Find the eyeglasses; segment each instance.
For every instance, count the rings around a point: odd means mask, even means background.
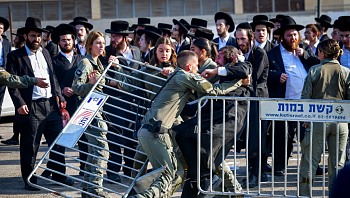
[[[330,34],[334,34],[337,35],[341,33],[338,31],[334,31]]]
[[[350,34],[344,35],[341,34],[340,37],[343,38],[344,38],[344,37],[349,39],[350,38]]]
[[[171,29],[174,31],[179,31],[179,29],[173,28]]]
[[[37,35],[33,34],[28,34],[29,37],[34,38],[41,38],[43,36],[40,34]]]

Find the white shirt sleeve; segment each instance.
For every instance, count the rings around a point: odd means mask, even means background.
[[[225,67],[218,67],[218,75],[221,76],[227,76],[227,71]]]

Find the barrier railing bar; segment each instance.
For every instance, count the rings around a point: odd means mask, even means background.
[[[299,191],[300,183],[299,185],[300,180],[300,176],[299,178],[300,172],[300,140],[301,142],[300,137],[300,123],[298,120],[297,125],[297,196],[299,196]]]
[[[125,76],[128,78],[129,78],[142,82],[146,83],[153,86],[160,87],[161,87],[160,85],[152,83],[153,82],[146,81],[130,75],[120,72],[113,70],[109,70],[109,71],[114,73],[117,74]],[[149,76],[154,77],[154,75],[151,75],[147,73],[148,75]]]
[[[262,145],[261,140],[261,119],[258,119],[259,132],[258,137],[259,135],[259,153],[258,168],[258,193],[260,196],[261,192],[261,166],[262,162],[261,164],[262,157],[261,152],[262,152],[261,145]]]
[[[130,120],[126,118],[113,114],[107,111],[101,110],[99,111],[103,113],[104,113],[113,117],[118,118],[125,121],[132,123],[136,122],[134,120]],[[131,130],[133,131],[132,128]]]
[[[309,159],[310,159],[309,162],[309,177],[310,187],[312,183],[313,185],[312,176],[312,149],[313,135],[312,130],[313,132],[313,122],[314,124],[313,120],[311,123],[310,134],[310,142],[309,146],[310,144],[309,148],[310,146]],[[310,197],[312,197],[312,188],[310,188]]]
[[[109,98],[113,98],[112,99],[120,101],[130,105],[134,105],[133,106],[141,108],[145,110],[147,110],[149,109],[140,105],[139,107],[137,104],[124,100],[113,96],[109,96]]]
[[[223,147],[222,152],[222,163],[221,161],[222,169],[222,192],[224,192],[225,179],[224,178],[225,167],[224,166],[226,152],[225,154],[225,124],[226,126],[225,121],[225,102],[226,101],[222,100],[223,104],[223,122],[222,137],[223,135],[222,142]],[[236,167],[236,165],[233,166]],[[234,184],[235,186],[237,185],[235,184]],[[234,191],[236,191],[235,189]]]
[[[272,183],[272,196],[274,196],[274,179],[275,163],[274,155],[275,145],[275,120],[272,120],[272,168],[271,175],[272,175],[271,179]]]
[[[210,186],[209,191],[212,192],[212,180],[213,176],[212,173],[213,167],[212,169],[213,163],[212,165],[213,157],[213,153],[212,149],[213,145],[213,99],[211,99],[210,102],[211,107],[210,118]]]
[[[93,119],[100,120],[114,126],[119,127],[128,131],[133,132],[133,130],[125,127],[111,122],[103,119],[97,118],[96,117]],[[123,138],[125,137],[124,135]]]
[[[200,181],[200,166],[198,166],[200,164],[200,160],[201,156],[200,154],[201,146],[200,144],[201,140],[201,118],[202,116],[201,111],[202,113],[201,104],[203,99],[204,101],[203,97],[199,99],[197,107],[198,109],[198,116],[197,120],[198,126],[198,133],[197,137],[198,141],[197,147],[197,167],[198,167],[197,170],[197,188],[201,190]]]
[[[326,134],[326,124],[327,123],[323,122],[323,148],[322,146],[323,150],[322,152],[323,154],[323,177],[322,175],[323,183],[323,197],[325,197],[325,150]]]
[[[144,115],[135,113],[135,112],[129,110],[116,106],[112,104],[110,104],[106,102],[105,105],[106,105],[119,110],[132,114],[136,116],[137,115],[140,117],[144,117]]]
[[[117,88],[111,87],[106,85],[100,84],[101,86],[106,87],[115,91],[117,91],[125,94],[128,95],[132,96],[139,99],[144,100],[148,102],[150,102],[152,101],[146,98],[144,98],[140,96],[133,94],[129,92],[124,91]]]
[[[124,84],[128,86],[136,89],[141,90],[148,93],[152,94],[156,94],[156,93],[140,87],[136,86],[132,84],[130,84],[126,82],[125,82],[109,77],[110,76],[106,76],[105,78],[119,83]],[[114,88],[112,87],[107,85],[109,89],[110,88]],[[125,91],[123,88],[122,91],[128,92],[129,91]]]
[[[247,128],[246,133],[246,164],[248,165],[249,163],[249,144],[248,146],[249,139],[250,123],[250,106],[251,102],[250,100],[246,101],[248,102],[247,109],[247,123],[246,130]],[[246,188],[248,195],[249,193],[249,167],[250,166],[246,166],[246,184],[247,188]],[[234,173],[236,178],[236,171]]]
[[[288,144],[288,134],[289,136],[288,127],[288,123],[289,122],[285,121],[285,157],[284,164],[285,162],[284,166],[285,170],[284,171],[284,195],[288,194],[287,193],[287,166],[288,160],[287,156]]]
[[[166,81],[166,79],[161,78],[157,76],[152,75],[148,73],[138,70],[140,69],[135,69],[124,65],[118,64],[117,65],[119,66],[126,69],[138,72],[142,74],[151,76],[158,79]],[[159,68],[160,70],[158,71],[161,71],[161,69]]]

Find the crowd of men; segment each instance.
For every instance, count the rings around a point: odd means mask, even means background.
[[[207,28],[207,20],[193,18],[190,23],[183,19],[173,19],[173,24],[159,23],[156,28],[148,18],[139,18],[138,23],[130,27],[127,21],[116,20],[111,22],[110,29],[104,30],[110,37],[110,44],[105,47],[106,55],[98,57],[104,67],[118,55],[141,62],[151,62],[155,55],[154,48],[157,39],[164,37],[170,38],[177,57],[177,67],[169,73],[168,80],[155,96],[153,104],[146,114],[139,132],[142,138],[156,138],[149,135],[152,118],[163,121],[161,127],[155,130],[167,134],[175,124],[189,98],[189,89],[204,94],[224,95],[246,97],[298,99],[307,98],[303,92],[305,80],[310,70],[323,61],[319,57],[325,54],[317,47],[324,41],[331,40],[327,35],[328,29],[332,29],[331,37],[344,52],[336,60],[346,68],[350,68],[350,16],[342,16],[333,22],[329,16],[323,15],[305,26],[296,23],[292,17],[279,14],[271,19],[264,15],[255,15],[250,23],[246,22],[235,25],[231,15],[223,12],[217,12],[214,17],[218,38],[213,38],[213,31]],[[0,16],[0,64],[1,68],[0,105],[2,104],[5,89],[7,85],[16,110],[13,138],[1,142],[5,144],[20,144],[21,170],[26,190],[40,190],[27,184],[27,178],[33,170],[42,134],[50,146],[63,128],[61,112],[64,107],[72,116],[82,100],[72,86],[75,78],[80,77],[82,72],[77,66],[89,52],[85,47],[89,33],[94,27],[85,17],[75,17],[71,23],[42,28],[40,19],[28,17],[24,27],[18,29],[14,40],[16,50],[12,51],[10,42],[1,34],[9,29],[9,21]],[[200,154],[204,160],[202,166],[203,190],[208,189],[208,184],[210,172],[227,171],[227,165],[221,163],[222,148],[227,154],[235,140],[240,146],[234,149],[238,151],[249,141],[249,161],[250,171],[249,178],[241,182],[244,188],[252,188],[257,186],[260,172],[262,182],[268,181],[267,173],[273,169],[266,161],[270,153],[274,152],[274,176],[281,176],[285,175],[285,166],[291,154],[297,126],[296,122],[288,122],[287,146],[285,143],[285,122],[275,122],[274,150],[271,150],[272,122],[261,121],[261,148],[259,148],[258,102],[251,102],[249,115],[250,119],[249,126],[245,124],[247,102],[240,102],[237,107],[232,103],[226,105],[227,112],[238,109],[238,118],[228,117],[225,123],[215,122],[214,132],[217,137],[213,146],[215,153],[213,171],[209,167],[209,160],[208,134],[202,134],[202,150]],[[197,138],[196,118],[187,120],[173,129],[177,132],[176,140],[165,137],[167,147],[171,147],[177,141],[182,152],[188,167],[188,173],[183,192],[183,197],[206,196],[198,193],[194,158],[198,155],[195,146]],[[156,180],[146,192],[135,195],[137,197],[155,197],[159,194],[172,193],[171,186],[176,186],[176,160],[170,159],[164,165],[168,165],[169,171]],[[198,67],[198,54],[192,53],[194,40],[204,38],[214,46],[211,50],[219,51],[215,61],[218,68],[203,69]],[[300,195],[309,195],[315,174],[324,172],[313,163],[312,178],[309,178],[308,167],[309,158],[303,156],[300,185]],[[338,161],[332,160],[342,168],[346,159],[345,147],[349,135],[346,125],[340,137],[340,144]],[[74,185],[74,181],[64,176],[46,170],[42,175],[67,185]],[[141,65],[120,58],[119,63],[133,69],[141,69]],[[48,162],[47,167],[65,174],[65,166]],[[51,151],[50,159],[64,164],[66,159],[61,155]],[[121,99],[126,96],[121,93],[108,88],[103,92]],[[125,127],[133,127],[119,119],[109,116],[110,121]],[[107,163],[108,169],[118,173],[122,168],[114,163]],[[108,179],[120,182],[120,175],[107,171]],[[335,167],[329,167],[330,188],[335,178]],[[122,158],[118,155],[110,154],[109,160],[122,164]],[[233,139],[234,119],[240,119],[236,133],[236,140]],[[225,147],[221,137],[222,125],[226,125]],[[213,189],[219,185],[221,173],[213,179]],[[121,148],[109,143],[109,149],[120,154]],[[79,149],[88,153],[87,145],[79,141]],[[116,136],[106,134],[108,140],[115,142],[119,142]],[[61,153],[66,152],[63,147],[57,145],[52,149]],[[238,182],[239,187],[225,186],[226,188],[243,192]],[[104,107],[107,112],[121,114],[113,108]],[[131,169],[123,168],[124,175],[132,176]],[[133,161],[125,158],[125,164],[129,167],[133,167]],[[123,151],[126,156],[134,158],[135,152]],[[334,144],[328,143],[328,149],[333,152],[336,148]],[[88,156],[80,152],[80,160],[86,161]],[[245,140],[246,126],[249,128],[249,140]],[[106,193],[95,191],[96,195],[108,197]],[[334,99],[348,99],[346,93]],[[123,72],[130,76],[132,71],[124,68]],[[214,82],[204,78],[218,76]],[[109,99],[109,103],[117,106],[121,104]],[[84,171],[86,165],[82,161],[79,168]],[[129,146],[136,148],[135,143],[123,142]],[[339,86],[348,86],[346,78]],[[216,106],[214,112],[222,110],[223,106]],[[304,40],[299,32],[305,28]],[[32,177],[30,183],[37,183],[36,177]],[[202,117],[204,121],[210,118],[209,114]],[[109,131],[119,132],[120,130],[113,127]],[[108,76],[115,77],[114,72],[108,72]],[[182,95],[174,100],[173,95]],[[259,169],[259,160],[261,160],[261,173]],[[81,141],[87,141],[83,134]],[[260,150],[263,158],[259,159]],[[171,100],[174,106],[168,105]],[[250,82],[244,82],[247,77]],[[90,196],[83,193],[83,197]],[[316,129],[321,130],[322,125]]]

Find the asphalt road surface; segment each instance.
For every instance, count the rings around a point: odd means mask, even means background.
[[[21,177],[20,164],[19,145],[8,145],[0,144],[0,197],[19,198],[23,197],[28,198],[54,197],[55,196],[43,190],[34,192],[25,190],[23,181]],[[296,153],[297,149],[295,144],[293,155],[289,162],[288,171],[288,177],[286,178],[287,184],[286,191],[287,195],[296,195],[297,181],[297,155]],[[80,192],[63,187],[47,181],[41,180],[37,183],[47,188],[59,191],[64,188],[63,193],[72,197],[81,197]],[[0,126],[0,134],[3,136],[4,140],[9,139],[12,135],[12,125],[13,117],[6,117],[1,119]],[[237,176],[239,182],[244,178],[246,173],[245,158],[245,152],[238,154],[236,159],[237,165]],[[284,185],[285,177],[275,177],[274,190],[274,195],[284,195],[285,190]],[[315,178],[313,196],[318,197],[322,197],[322,175]],[[260,194],[271,194],[272,185],[271,181],[272,179],[270,175],[269,176],[270,182],[262,183]],[[37,161],[37,163],[48,148],[46,144],[40,145]],[[107,182],[104,182],[104,186],[111,188],[121,193],[125,192],[126,188],[118,188]],[[68,168],[67,174],[82,179],[82,176],[78,176],[78,172]],[[232,167],[234,162],[233,157],[233,152],[231,152],[228,157],[227,162]],[[68,164],[75,167],[79,167],[78,161],[67,160]],[[249,194],[258,193],[258,187],[249,189]],[[71,151],[66,151],[69,155],[77,157],[79,153],[69,150]],[[181,188],[172,196],[175,197],[181,197]],[[130,181],[122,177],[122,183],[129,185]],[[80,183],[75,183],[74,187],[81,189]],[[326,181],[326,196],[328,196],[327,186],[328,184]],[[271,165],[271,158],[268,159]],[[325,179],[327,180],[327,173]]]

